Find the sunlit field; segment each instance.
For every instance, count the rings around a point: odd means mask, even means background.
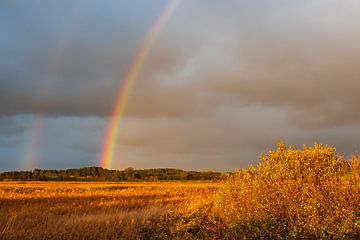
[[[147,235],[145,227],[149,222],[170,211],[188,211],[187,207],[206,201],[222,183],[197,183],[193,182],[181,183],[89,183],[67,182],[0,182],[0,239],[138,239]]]

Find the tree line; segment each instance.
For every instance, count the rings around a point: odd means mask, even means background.
[[[187,171],[179,169],[165,168],[136,170],[130,167],[124,170],[111,170],[98,167],[83,167],[85,168],[60,170],[51,170],[35,169],[31,171],[13,171],[0,173],[0,181],[195,181],[216,181],[225,179],[226,174],[224,173],[209,171]]]

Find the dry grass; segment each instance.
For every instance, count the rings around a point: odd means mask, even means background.
[[[4,182],[0,184],[0,239],[141,239],[144,234],[144,226],[148,226],[151,221],[170,211],[179,211],[206,199],[219,187],[220,183],[93,183],[65,182],[26,182],[22,183]]]

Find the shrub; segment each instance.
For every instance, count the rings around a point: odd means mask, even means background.
[[[354,156],[349,160],[345,160],[335,152],[335,148],[316,144],[312,147],[304,146],[302,150],[298,150],[291,147],[287,149],[284,143],[279,143],[276,150],[260,157],[261,162],[255,167],[237,171],[231,175],[221,190],[215,195],[211,201],[194,211],[184,214],[181,218],[177,216],[171,224],[167,221],[166,225],[173,238],[179,233],[189,239],[329,239],[358,239],[360,235],[360,164],[359,157]]]

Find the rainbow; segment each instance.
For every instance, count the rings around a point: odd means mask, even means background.
[[[130,93],[133,87],[136,80],[139,76],[143,65],[157,37],[165,25],[172,14],[179,4],[181,0],[171,0],[168,4],[164,9],[161,14],[156,20],[147,34],[142,44],[134,58],[122,85],[118,93],[116,100],[114,109],[109,122],[105,136],[103,147],[102,155],[100,161],[100,166],[106,168],[111,168],[112,166],[115,145],[117,141],[117,136],[120,124],[123,117]]]
[[[50,61],[48,67],[48,77],[46,82],[42,85],[40,90],[47,96],[49,96],[49,92],[56,87],[56,82],[60,81],[57,77],[61,63],[64,60],[66,51],[72,36],[78,29],[80,21],[86,12],[79,4],[74,10],[69,11],[66,19],[68,20],[68,27],[60,34],[54,56]],[[50,107],[45,103],[40,105],[34,104],[33,105],[37,112],[31,116],[29,127],[29,132],[24,149],[24,155],[21,164],[21,168],[25,170],[31,170],[36,167],[39,167],[39,160],[41,157],[42,148],[46,124],[45,123],[46,113]],[[36,103],[38,99],[36,97],[34,103]]]
[[[31,119],[31,126],[30,131],[27,137],[28,139],[27,144],[25,148],[25,151],[24,162],[22,166],[22,169],[27,170],[31,170],[37,167],[38,167],[40,155],[39,150],[43,140],[44,125],[44,121],[42,117],[43,116],[32,116]]]

